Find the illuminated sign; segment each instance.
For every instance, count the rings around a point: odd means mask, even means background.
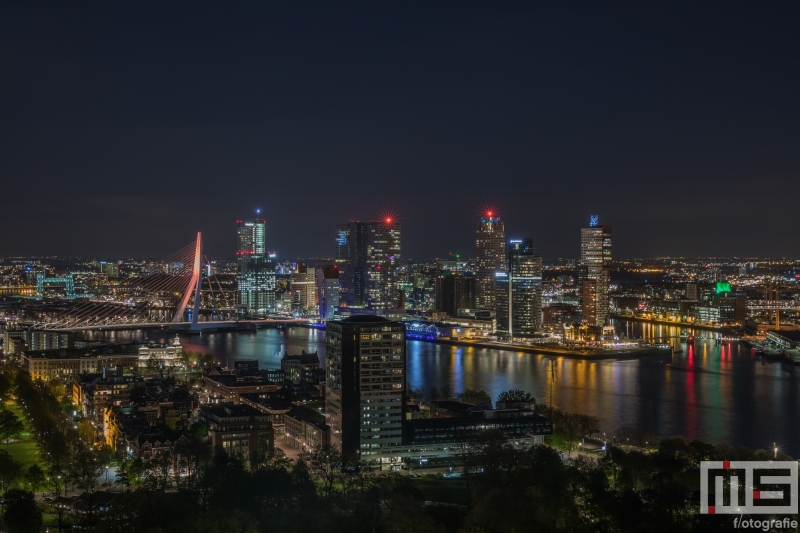
[[[339,246],[343,246],[347,244],[348,238],[348,236],[346,232],[342,231],[338,231],[337,243]]]
[[[600,216],[595,215],[591,215],[590,218],[590,227],[595,227],[598,225],[599,217]]]
[[[716,282],[716,293],[718,294],[727,293],[731,292],[731,286],[729,282]]]

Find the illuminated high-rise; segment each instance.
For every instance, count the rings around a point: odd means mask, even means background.
[[[510,336],[526,336],[535,334],[540,332],[542,328],[541,319],[541,305],[542,257],[534,253],[533,239],[522,239],[509,242],[509,309]]]
[[[266,254],[265,237],[265,228],[266,224],[264,219],[257,219],[250,221],[237,220],[237,227],[238,245],[237,256],[241,257],[246,256],[263,256]]]
[[[337,226],[336,239],[336,263],[339,267],[340,297],[340,304],[349,307],[360,307],[366,305],[367,295],[367,237],[369,224],[356,221]]]
[[[530,336],[540,332],[542,328],[542,308],[541,304],[542,294],[542,258],[534,252],[533,239],[509,240],[508,257],[509,270],[505,271],[500,270],[495,273],[497,332],[510,337],[521,337]]]
[[[355,464],[359,459],[368,460],[402,443],[402,431],[406,372],[405,363],[405,325],[379,316],[357,315],[338,321],[329,321],[326,326],[326,364],[325,409],[326,421],[330,428],[330,441],[341,452],[344,463]]]
[[[390,216],[382,220],[366,222],[354,222],[337,226],[336,245],[336,262],[340,267],[341,302],[349,307],[368,307],[374,309],[394,309],[399,307],[401,299],[398,284],[398,273],[400,257],[400,226]]]
[[[582,309],[585,323],[591,326],[601,326],[605,325],[609,316],[609,295],[612,252],[612,225],[597,225],[597,217],[592,217],[589,227],[581,228],[581,254],[580,258],[581,278]]]
[[[495,309],[496,305],[495,290],[495,271],[506,269],[505,252],[505,237],[504,224],[494,212],[490,210],[482,216],[477,226],[476,239],[476,261],[477,262],[475,304],[478,309]]]
[[[395,309],[400,306],[401,298],[398,286],[398,271],[400,264],[400,225],[389,216],[379,221],[371,221],[369,225],[367,256],[368,275],[367,292],[367,301],[370,308],[377,309]]]
[[[237,232],[238,244],[237,257],[239,265],[237,276],[238,291],[240,304],[246,306],[249,313],[263,314],[274,308],[275,272],[273,262],[267,257],[265,242],[265,219],[256,219],[252,221],[237,220]]]

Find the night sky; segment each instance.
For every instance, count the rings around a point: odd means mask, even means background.
[[[233,255],[236,221],[261,208],[268,224],[268,247],[286,259],[334,254],[334,224],[393,212],[403,221],[403,256],[415,258],[474,253],[475,223],[483,207],[493,206],[506,222],[508,237],[533,237],[542,256],[577,257],[580,230],[594,213],[614,228],[616,257],[668,255],[800,256],[797,221],[800,195],[800,2],[634,3],[383,2],[314,7],[306,2],[285,2],[283,7],[231,2],[218,3],[108,2],[2,2],[0,15],[0,255],[164,256],[190,242],[198,229],[204,233],[208,256]]]

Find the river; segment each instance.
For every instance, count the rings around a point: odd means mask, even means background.
[[[552,402],[559,409],[593,415],[600,419],[601,430],[611,436],[616,428],[626,425],[663,435],[771,449],[774,442],[788,454],[800,457],[800,427],[796,419],[800,402],[800,367],[756,358],[747,347],[738,343],[718,342],[707,332],[694,332],[697,336],[693,347],[677,337],[669,340],[683,352],[635,360],[607,360],[592,362],[583,360],[502,350],[433,344],[421,341],[407,341],[409,388],[451,386],[456,392],[468,388],[485,390],[494,398],[503,390],[519,388],[532,393],[539,402]],[[185,350],[212,352],[222,364],[240,358],[257,358],[262,368],[279,368],[282,352],[318,351],[324,359],[325,331],[294,327],[287,331],[261,330],[256,334],[237,332],[185,336],[181,339]],[[666,336],[679,337],[681,329],[669,326],[618,321],[615,325],[619,332],[634,338],[662,339]],[[94,332],[95,336],[114,342],[126,342],[133,339],[167,342],[173,335],[161,330]]]

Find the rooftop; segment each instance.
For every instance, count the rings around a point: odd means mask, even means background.
[[[372,315],[352,315],[340,321],[344,323],[387,323],[391,321],[384,317]]]

